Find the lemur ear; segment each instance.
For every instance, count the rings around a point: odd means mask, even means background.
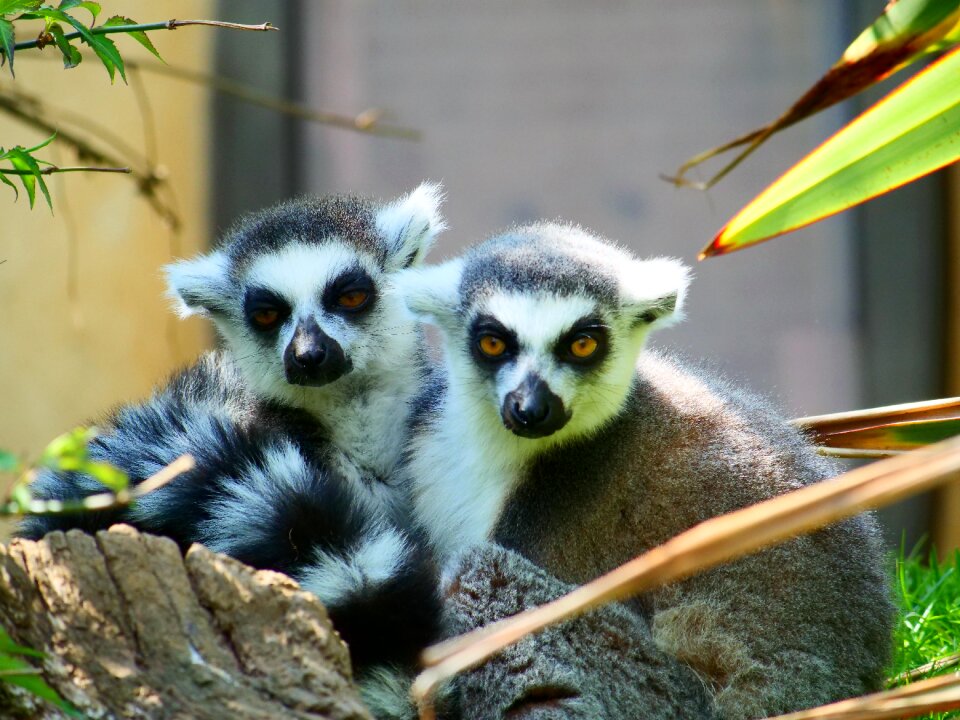
[[[444,199],[444,193],[440,184],[425,182],[410,193],[382,207],[376,214],[376,224],[387,243],[388,251],[385,265],[387,271],[394,271],[418,265],[431,247],[436,236],[446,228],[446,224],[440,213],[440,206]]]
[[[228,267],[228,258],[223,251],[215,251],[189,260],[182,260],[166,265],[163,269],[167,282],[167,296],[173,301],[176,311],[180,317],[187,317],[194,314],[207,314],[227,312],[226,301],[229,296]]]
[[[657,328],[667,327],[683,319],[683,306],[687,290],[691,277],[690,270],[681,261],[671,258],[656,258],[635,261],[625,269],[620,279],[622,295],[625,299],[625,308],[634,318],[634,324]]]
[[[442,327],[450,325],[454,321],[459,302],[459,288],[464,264],[462,259],[456,259],[438,265],[404,270],[396,274],[393,280],[393,288],[405,305],[408,311],[420,321],[438,325]]]

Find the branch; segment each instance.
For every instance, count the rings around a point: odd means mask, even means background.
[[[103,35],[117,33],[143,32],[157,30],[174,30],[180,27],[198,25],[220,27],[230,29],[253,31],[274,31],[279,29],[268,22],[257,25],[248,25],[210,20],[177,20],[173,19],[168,21],[144,24],[105,26],[89,27],[89,33],[95,35]],[[15,44],[14,51],[38,47],[44,40],[37,38],[36,39]],[[70,40],[82,37],[81,32],[65,33],[64,38]]]
[[[132,174],[130,167],[111,167],[79,166],[61,167],[54,165],[50,165],[37,172],[30,170],[0,168],[0,174],[17,175],[50,175],[55,173],[84,172],[119,173]]]
[[[304,120],[367,134],[411,140],[419,140],[422,134],[416,129],[400,126],[381,124],[379,120],[383,113],[377,109],[368,109],[354,116],[313,109],[309,106],[260,92],[248,85],[219,75],[159,63],[128,60],[126,66],[160,74],[197,84],[210,86],[217,91],[236,98],[244,102]]]
[[[0,507],[0,516],[17,516],[25,514],[57,514],[95,510],[104,510],[127,505],[133,501],[165,485],[183,473],[192,470],[195,466],[194,457],[184,454],[139,484],[131,490],[127,489],[116,492],[106,492],[88,496],[80,500],[72,501],[44,500],[32,500],[25,505],[15,500],[10,501]]]
[[[18,91],[16,95],[0,93],[0,111],[6,112],[27,124],[48,134],[57,133],[57,139],[70,145],[81,158],[88,158],[99,165],[117,167],[126,165],[123,159],[107,151],[100,150],[79,134],[55,124],[45,117],[45,106],[39,98]],[[179,228],[180,221],[174,210],[159,197],[157,190],[164,180],[154,172],[153,168],[148,168],[146,172],[132,168],[129,174],[136,180],[140,193],[163,220],[175,230]]]

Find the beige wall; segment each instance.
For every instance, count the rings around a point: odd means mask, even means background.
[[[17,203],[10,189],[0,186],[0,447],[32,458],[52,436],[97,416],[115,404],[145,396],[154,384],[177,366],[189,362],[209,341],[208,329],[201,320],[176,321],[163,297],[159,268],[175,255],[189,255],[208,245],[208,92],[193,85],[142,73],[156,131],[157,156],[168,171],[182,221],[182,231],[175,236],[138,196],[134,183],[124,176],[71,174],[50,177],[54,208],[53,216],[41,201],[30,211],[23,191]],[[144,148],[144,125],[133,90],[119,79],[112,87],[103,67],[88,57],[80,67],[66,72],[58,61],[33,57],[25,50],[16,57],[16,88],[43,95],[49,102],[96,119],[137,148]],[[198,69],[209,67],[214,29],[200,27],[153,33],[154,43],[169,63]],[[214,3],[193,1],[150,4],[121,0],[106,0],[103,15],[122,14],[143,22],[175,18],[212,17]],[[32,144],[43,137],[36,131],[0,113],[0,145]],[[141,58],[147,54],[134,41],[115,36],[124,56]],[[40,156],[67,164],[77,164],[69,151],[44,150]],[[71,298],[69,277],[71,252],[75,259],[76,289]],[[0,92],[12,87],[5,67]]]

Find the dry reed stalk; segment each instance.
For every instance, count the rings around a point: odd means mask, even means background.
[[[895,427],[928,422],[960,419],[960,398],[955,397],[816,416],[798,418],[791,421],[792,425],[805,432],[813,442],[819,445],[818,451],[823,455],[848,458],[869,458],[888,457],[914,449],[908,446],[898,446],[889,433]],[[890,447],[883,447],[885,440],[894,444]]]
[[[706,521],[591,582],[576,589],[554,601],[428,648],[422,656],[426,668],[417,678],[411,690],[424,720],[433,718],[431,697],[438,686],[450,677],[477,664],[528,635],[556,623],[581,615],[589,610],[682,579],[776,543],[801,535],[871,508],[881,507],[935,486],[960,469],[960,438],[953,438],[925,448],[858,468],[836,477]]]
[[[899,688],[834,703],[811,709],[779,716],[767,720],[876,720],[910,718],[934,712],[943,712],[960,708],[960,674],[953,674],[932,678]]]

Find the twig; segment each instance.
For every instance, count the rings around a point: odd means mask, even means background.
[[[182,455],[132,489],[126,489],[115,493],[107,492],[92,495],[76,502],[52,500],[32,500],[24,507],[14,500],[0,507],[0,516],[31,514],[58,514],[81,511],[110,509],[123,506],[165,485],[183,473],[192,470],[195,466],[195,459],[190,455]]]
[[[383,124],[378,121],[383,112],[372,108],[353,116],[314,109],[303,104],[259,92],[246,84],[232,80],[223,76],[160,63],[129,60],[125,64],[130,68],[139,68],[145,71],[156,73],[210,87],[221,93],[234,97],[244,102],[288,115],[296,118],[362,133],[411,140],[419,140],[422,133],[412,128]]]
[[[948,668],[960,664],[960,653],[954,653],[934,660],[912,669],[901,673],[893,677],[888,679],[888,685],[894,685],[911,682],[931,672]]]
[[[144,32],[158,30],[174,30],[180,27],[199,25],[251,31],[274,31],[279,29],[268,22],[257,25],[247,25],[220,21],[206,20],[173,20],[144,24],[120,25],[91,27],[87,31],[93,35],[103,35],[117,33]],[[14,45],[14,51],[38,47],[42,42],[39,37],[33,40],[21,42]],[[77,31],[63,34],[67,41],[82,37],[82,33]]]
[[[0,111],[3,111],[48,134],[57,133],[57,139],[71,145],[81,158],[87,158],[101,165],[118,167],[125,164],[121,159],[109,152],[98,149],[85,138],[70,130],[54,124],[44,116],[45,108],[42,102],[37,98],[19,92],[15,95],[0,94]],[[130,173],[136,180],[140,192],[158,215],[174,229],[178,228],[180,223],[178,216],[157,194],[157,187],[164,181],[150,169],[146,172],[131,168]]]
[[[129,167],[108,167],[86,166],[77,166],[61,167],[54,165],[50,165],[40,169],[38,173],[31,170],[0,168],[0,174],[25,175],[49,175],[55,173],[82,172],[121,173],[128,174],[133,173]]]
[[[940,484],[960,468],[960,438],[953,438],[920,450],[874,463],[743,509],[707,520],[592,582],[578,588],[556,600],[427,649],[422,657],[427,669],[418,676],[412,690],[424,718],[431,717],[431,695],[444,680],[475,665],[526,636],[548,626],[580,615],[591,609],[679,580],[777,543],[802,535],[870,508],[881,507]]]
[[[25,667],[23,668],[11,669],[6,669],[0,670],[0,677],[12,677],[38,675],[42,674],[42,668]]]

